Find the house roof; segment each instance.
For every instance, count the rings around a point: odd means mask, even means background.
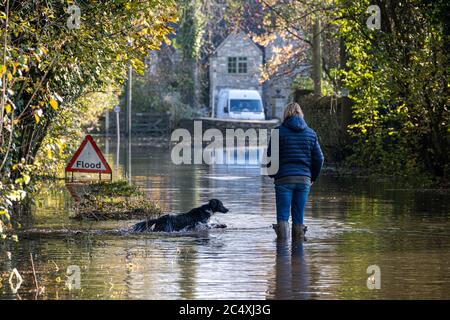
[[[232,36],[238,36],[240,35],[243,39],[248,41],[249,42],[263,54],[264,54],[264,51],[263,47],[260,46],[255,43],[251,38],[238,28],[236,28],[232,30],[228,35],[220,44],[214,51],[210,56],[214,56]]]

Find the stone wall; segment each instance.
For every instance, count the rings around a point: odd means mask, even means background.
[[[177,127],[177,128],[181,128],[186,129],[192,134],[194,133],[194,121],[201,121],[202,127],[202,133],[209,129],[218,129],[224,134],[226,133],[226,129],[243,129],[244,131],[248,129],[272,129],[279,125],[279,121],[277,119],[260,121],[256,120],[238,120],[225,119],[203,118],[196,118],[192,119],[182,119]]]
[[[269,140],[271,131],[270,129],[272,129],[279,125],[279,121],[277,119],[264,121],[250,120],[245,120],[239,121],[226,119],[206,118],[197,118],[193,119],[182,119],[176,129],[186,129],[190,134],[193,140],[198,139],[202,139],[201,143],[204,146],[208,145],[211,141],[203,141],[203,134],[209,129],[218,129],[222,133],[224,140],[227,135],[227,129],[234,129],[232,130],[242,129],[245,134],[249,134],[254,130],[248,131],[250,129],[254,129],[258,139],[265,133],[266,135],[266,143]],[[194,134],[198,133],[194,130],[194,122],[201,122],[201,131],[202,136],[197,136]],[[258,143],[263,144],[263,141],[258,141]],[[246,140],[246,147],[248,144],[248,140]],[[259,129],[264,129],[267,131],[262,131]],[[196,130],[200,129],[198,126]]]
[[[271,119],[277,118],[282,119],[284,107],[289,102],[292,91],[291,88],[292,79],[289,77],[281,77],[283,78],[268,81],[264,89],[264,94],[263,99],[265,104],[266,112],[267,117]]]
[[[299,103],[303,110],[305,119],[309,127],[315,130],[318,136],[322,149],[324,153],[326,162],[330,163],[335,162],[340,162],[349,152],[351,140],[347,130],[347,126],[352,123],[351,103],[349,99],[345,97],[340,98],[324,97],[317,99],[312,95],[302,95],[297,93],[294,100]]]

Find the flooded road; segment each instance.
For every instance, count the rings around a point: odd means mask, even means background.
[[[36,299],[32,259],[39,287],[46,287],[36,298],[41,299],[450,299],[450,194],[436,190],[422,191],[397,189],[390,183],[369,183],[364,180],[323,176],[313,187],[305,214],[305,223],[309,226],[308,239],[303,245],[277,244],[271,224],[275,222],[275,207],[273,183],[270,178],[261,176],[258,166],[239,166],[175,165],[170,162],[170,148],[142,144],[131,146],[131,160],[125,155],[126,148],[121,149],[119,174],[128,176],[131,169],[131,179],[168,212],[184,212],[217,197],[230,209],[230,213],[214,215],[211,222],[227,223],[228,229],[174,234],[147,234],[139,235],[108,231],[127,228],[137,221],[82,222],[69,219],[69,206],[73,202],[62,182],[46,183],[36,200],[33,219],[23,222],[23,228],[31,233],[22,235],[19,243],[0,244],[0,299]],[[66,269],[72,265],[80,267],[80,289],[68,290],[66,286]],[[380,268],[381,289],[368,290],[366,269],[373,264]],[[115,170],[116,149],[113,144],[103,145],[107,150],[107,159]],[[23,282],[15,293],[16,279],[8,280],[14,267],[23,276]]]

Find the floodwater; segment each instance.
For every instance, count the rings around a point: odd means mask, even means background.
[[[221,199],[230,212],[226,214],[216,214],[211,221],[228,224],[228,229],[169,234],[128,234],[116,230],[130,227],[135,221],[80,222],[69,219],[69,207],[73,202],[62,181],[46,183],[36,198],[33,218],[24,222],[20,241],[0,244],[0,299],[450,299],[450,198],[448,192],[433,190],[416,190],[398,189],[389,182],[368,183],[364,180],[323,176],[313,187],[306,210],[305,223],[309,226],[308,241],[303,244],[277,244],[271,225],[275,220],[274,190],[271,178],[260,176],[258,166],[194,165],[175,165],[170,162],[170,147],[143,143],[120,148],[118,174],[128,176],[168,212],[184,212],[213,198]],[[115,171],[116,154],[115,145],[110,142],[101,145]],[[369,283],[378,288],[368,289],[368,266],[378,266],[378,270]],[[16,277],[9,278],[15,267],[23,278],[19,288]],[[66,277],[69,266],[79,267],[79,273]],[[37,293],[36,280],[42,289]]]

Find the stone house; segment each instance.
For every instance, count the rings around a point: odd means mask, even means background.
[[[242,32],[238,31],[236,32],[231,32],[217,48],[209,58],[210,65],[209,69],[210,89],[210,99],[211,109],[212,111],[217,103],[219,91],[224,88],[237,89],[247,89],[258,90],[262,97],[263,91],[262,86],[259,82],[261,74],[260,68],[263,62],[263,52],[260,47],[253,42],[249,37]]]
[[[249,89],[258,90],[262,97],[267,118],[281,118],[284,106],[288,101],[292,93],[291,87],[292,79],[289,77],[282,77],[275,79],[270,79],[264,83],[260,83],[262,65],[276,53],[272,48],[276,45],[280,45],[279,40],[264,47],[257,45],[243,32],[239,30],[235,30],[228,35],[209,58],[210,65],[209,72],[210,97],[211,111],[217,103],[219,91],[224,88],[237,89]]]

